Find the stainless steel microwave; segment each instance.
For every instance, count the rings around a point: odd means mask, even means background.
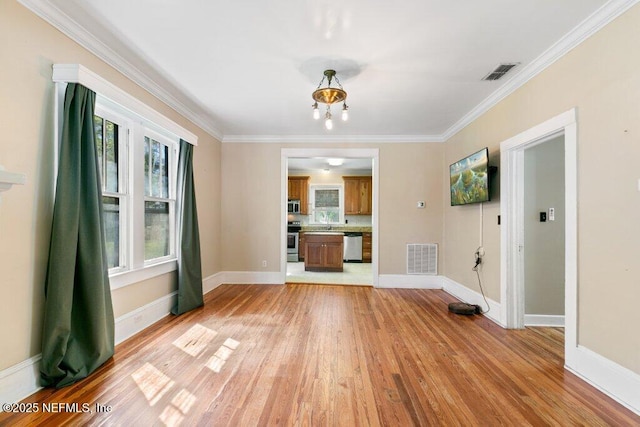
[[[293,214],[299,214],[300,212],[300,200],[289,200],[288,203],[288,213]]]

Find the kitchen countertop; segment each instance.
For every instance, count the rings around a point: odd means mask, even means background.
[[[372,232],[372,226],[361,226],[339,225],[333,225],[328,230],[326,225],[308,225],[306,226],[302,226],[300,231],[305,233],[310,232]]]
[[[332,230],[330,231],[324,230],[326,231],[309,231],[305,232],[305,235],[316,235],[335,236],[340,236],[344,235],[344,232],[336,231]]]

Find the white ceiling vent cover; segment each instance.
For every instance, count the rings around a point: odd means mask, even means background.
[[[437,244],[407,244],[407,274],[437,275],[437,251],[438,247]]]

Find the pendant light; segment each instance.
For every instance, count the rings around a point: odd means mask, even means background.
[[[327,110],[325,114],[325,126],[327,130],[331,130],[333,126],[331,110],[331,104],[342,102],[343,103],[341,119],[344,121],[348,120],[348,107],[346,103],[347,94],[337,78],[335,70],[325,70],[324,75],[319,84],[316,90],[312,93],[312,97],[315,101],[313,105],[313,116],[316,120],[320,118],[318,103],[322,103],[327,105]],[[338,87],[331,87],[332,82],[335,78]],[[326,88],[321,87],[326,80],[327,84]]]

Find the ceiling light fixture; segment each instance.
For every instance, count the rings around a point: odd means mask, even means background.
[[[312,98],[314,99],[313,110],[313,115],[314,119],[320,119],[320,113],[318,107],[318,103],[322,103],[327,105],[325,116],[325,127],[330,131],[333,127],[332,116],[330,106],[335,103],[343,102],[342,115],[342,120],[345,121],[348,119],[348,107],[346,104],[346,99],[347,95],[336,75],[336,70],[325,70],[324,75],[317,88],[312,94]],[[334,78],[338,86],[339,87],[331,87],[331,83]],[[326,79],[327,81],[327,87],[321,88],[322,85]]]

